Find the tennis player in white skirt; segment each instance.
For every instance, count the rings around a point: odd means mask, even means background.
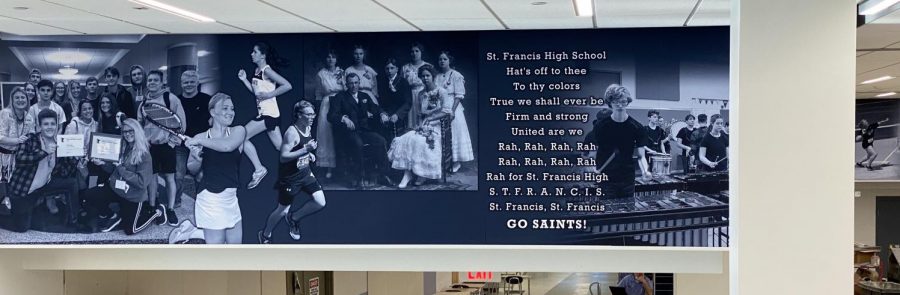
[[[192,150],[188,163],[188,169],[193,173],[202,173],[201,186],[205,188],[197,196],[195,207],[195,226],[186,220],[169,234],[169,243],[185,242],[192,238],[204,239],[207,244],[242,244],[242,218],[237,196],[237,192],[241,155],[246,134],[245,128],[241,126],[229,127],[232,123],[235,115],[234,106],[230,96],[219,92],[213,96],[209,103],[209,109],[212,119],[212,128],[186,141],[186,145]]]

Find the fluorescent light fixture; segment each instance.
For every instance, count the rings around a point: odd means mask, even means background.
[[[890,80],[895,78],[897,77],[889,76],[884,76],[880,77],[864,81],[860,84],[870,84],[885,81]]]
[[[876,97],[883,97],[892,96],[898,94],[895,92],[886,92],[888,93],[884,93],[876,95]]]
[[[899,2],[900,0],[881,0],[879,3],[869,6],[864,10],[859,13],[862,15],[871,15],[876,14],[882,11]],[[862,5],[869,4],[867,2]],[[875,0],[870,0],[873,1]]]
[[[180,8],[164,3],[158,1],[152,0],[128,0],[134,3],[145,5],[158,10],[178,16],[184,18],[197,22],[216,22],[214,19]]]
[[[166,66],[162,66],[158,68],[160,71],[165,71],[169,68]]]
[[[50,53],[45,56],[46,60],[54,63],[65,64],[70,64],[83,63],[89,61],[92,57],[86,53],[73,51],[63,50],[54,52]]]
[[[58,69],[58,72],[64,76],[73,76],[77,74],[79,72],[78,69],[72,68],[68,66],[66,66],[66,67]]]
[[[593,16],[594,12],[593,5],[593,0],[573,0],[577,16],[584,17],[588,17]],[[900,0],[896,0],[896,1],[900,1]]]

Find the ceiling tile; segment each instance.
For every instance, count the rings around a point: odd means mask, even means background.
[[[730,23],[730,6],[731,4],[729,0],[703,0],[694,15],[694,16],[688,24],[690,26],[728,26]]]
[[[281,8],[319,23],[338,31],[349,32],[378,31],[408,31],[416,29],[389,11],[370,0],[343,0],[339,1],[329,0],[306,0],[302,1],[290,0],[265,0],[268,2]]]
[[[887,24],[869,24],[857,28],[857,49],[874,49],[883,48],[894,43],[900,42],[900,26]]]
[[[857,71],[857,75],[863,75],[868,76],[868,72],[896,63],[900,63],[900,50],[896,51],[876,51],[866,55],[858,57],[856,67]]]
[[[128,21],[141,26],[148,27],[170,33],[240,33],[245,31],[233,28],[220,23],[204,23],[196,22],[153,9],[148,9],[140,10],[135,8],[142,5],[124,0],[109,1],[89,0],[44,0],[76,8],[93,13]],[[115,26],[129,25],[127,23],[117,22]],[[204,15],[205,11],[193,11]]]
[[[430,1],[390,0],[375,0],[384,6],[402,16],[423,30],[475,30],[504,29],[500,23],[479,0]]]
[[[67,34],[76,34],[76,32],[34,23],[6,17],[0,16],[0,32],[20,35],[35,34],[44,35]]]
[[[264,32],[268,33],[283,32],[321,32],[330,30],[259,1],[237,0],[217,0],[212,6],[210,0],[170,0],[179,7],[202,14],[222,22],[254,32]]]
[[[425,31],[449,31],[472,30],[503,30],[504,28],[495,18],[491,17],[490,19],[477,18],[471,19],[462,18],[452,19],[408,19],[413,23]]]
[[[697,2],[697,0],[594,0],[595,6],[594,8],[598,27],[651,27],[660,26],[665,27],[678,26],[682,26]]]
[[[75,31],[93,34],[116,34],[139,33],[159,33],[159,32],[113,19],[66,7],[54,4],[50,2],[31,0],[3,0],[4,4],[0,6],[0,15],[23,19]],[[17,10],[13,7],[28,7],[28,10]],[[63,2],[67,5],[72,4],[70,2]]]
[[[543,5],[531,5],[532,1],[514,0],[486,0],[487,4],[510,29],[544,29],[567,28],[593,28],[593,17],[580,17],[576,16],[573,1],[569,0],[552,0],[542,1],[547,3]]]

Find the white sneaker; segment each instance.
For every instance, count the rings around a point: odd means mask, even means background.
[[[187,219],[183,221],[175,228],[169,233],[168,240],[168,244],[183,244],[189,241],[192,234],[197,229],[191,221]]]

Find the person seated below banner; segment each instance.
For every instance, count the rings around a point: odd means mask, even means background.
[[[649,278],[643,273],[633,273],[626,276],[619,281],[618,286],[624,288],[627,295],[650,295],[654,294],[653,281]]]

